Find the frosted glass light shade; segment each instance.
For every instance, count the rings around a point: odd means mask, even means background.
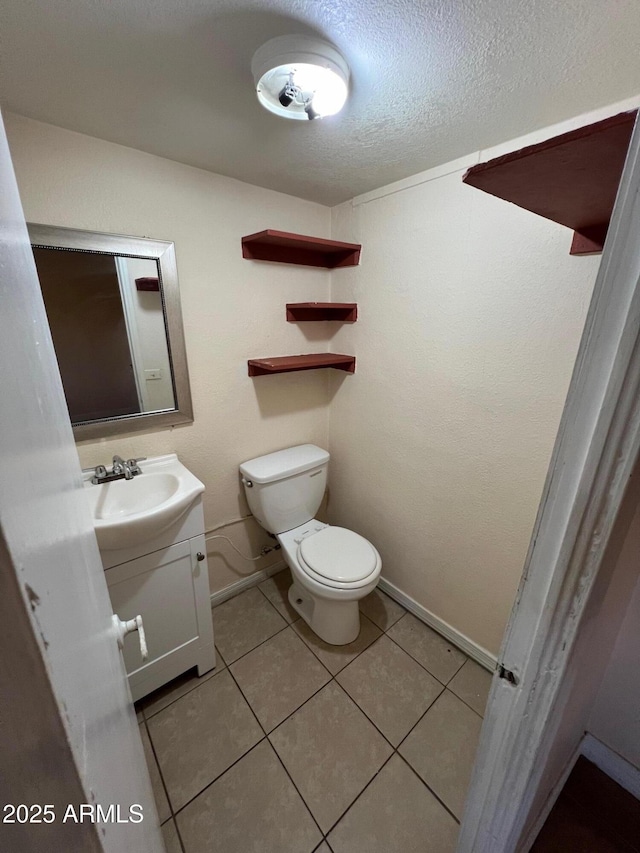
[[[337,50],[329,44],[313,37],[299,35],[278,37],[266,43],[254,55],[251,66],[259,102],[270,111],[287,119],[309,120],[309,107],[315,117],[334,115],[342,109],[348,94],[349,70],[347,64]],[[286,107],[280,100],[280,94],[290,81],[300,92]]]

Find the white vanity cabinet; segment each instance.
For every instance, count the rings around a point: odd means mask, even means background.
[[[123,655],[134,701],[138,700],[195,665],[200,676],[216,665],[201,498],[197,498],[185,516],[156,539],[131,549],[101,551],[108,588],[114,612],[124,621],[142,615],[148,650],[148,660],[142,661],[138,633],[128,634],[124,639]]]

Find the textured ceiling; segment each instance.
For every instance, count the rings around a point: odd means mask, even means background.
[[[4,109],[324,204],[333,204],[449,160],[640,92],[640,0],[233,0],[4,0],[0,14],[0,92]],[[285,122],[258,106],[249,65],[254,51],[269,38],[293,32],[317,33],[336,44],[352,70],[352,93],[345,109],[336,117],[314,122]]]

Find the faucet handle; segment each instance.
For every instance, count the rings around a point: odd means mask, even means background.
[[[146,457],[142,457],[138,459],[133,458],[129,459],[124,463],[126,467],[130,470],[133,475],[137,474],[142,473],[137,462],[141,461],[145,461]]]
[[[98,484],[105,479],[107,475],[107,471],[105,465],[97,465],[94,471],[94,475],[91,480],[92,484]]]

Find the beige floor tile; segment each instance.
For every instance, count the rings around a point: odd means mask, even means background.
[[[251,706],[266,731],[272,730],[326,683],[330,680],[330,675],[291,628],[287,628],[233,664],[230,669]]]
[[[144,723],[140,723],[139,729],[143,745],[144,753],[150,778],[155,801],[160,823],[166,821],[171,815],[171,810],[152,748],[147,729]]]
[[[258,585],[259,588],[284,619],[290,624],[298,620],[300,616],[289,603],[288,596],[288,591],[292,583],[291,573],[289,569],[284,569]]]
[[[391,627],[394,623],[404,615],[405,609],[379,590],[377,588],[360,602],[360,610],[375,624],[384,631]]]
[[[220,655],[216,654],[217,666],[203,675],[198,677],[196,668],[189,670],[161,687],[141,700],[141,706],[146,717],[149,718],[205,681],[222,671],[226,666]]]
[[[449,689],[479,714],[483,717],[491,684],[492,674],[472,660],[468,660],[449,684]]]
[[[478,743],[482,721],[480,717],[447,689],[438,699],[398,750],[434,792],[459,819],[461,818]]]
[[[299,791],[325,834],[368,783],[392,752],[390,746],[354,703],[336,683],[332,681],[270,735],[272,743]]]
[[[413,853],[454,853],[458,832],[458,824],[421,782],[399,756],[394,755],[329,835],[328,840],[334,853]]]
[[[152,717],[148,722],[149,730],[174,812],[179,809],[255,744],[264,736],[251,711],[228,672],[224,671],[200,685]]]
[[[382,636],[352,663],[337,675],[336,679],[395,747],[401,741],[443,689],[442,685],[386,636]]]
[[[166,849],[166,853],[182,853],[182,849],[174,821],[170,820],[163,824],[161,828]]]
[[[309,627],[303,619],[299,619],[292,627],[296,631],[306,644],[329,670],[334,675],[346,666],[376,639],[381,635],[381,630],[361,613],[360,618],[360,634],[354,642],[346,645],[338,646],[329,644],[320,639]]]
[[[227,665],[236,660],[285,627],[287,623],[257,588],[253,587],[214,608],[213,619],[216,645]]]
[[[467,658],[464,654],[440,635],[408,612],[388,630],[388,635],[442,683],[446,684],[464,664]]]
[[[311,853],[321,840],[322,836],[283,768],[269,743],[265,740],[244,757],[182,811],[177,818],[186,853],[286,853]]]

